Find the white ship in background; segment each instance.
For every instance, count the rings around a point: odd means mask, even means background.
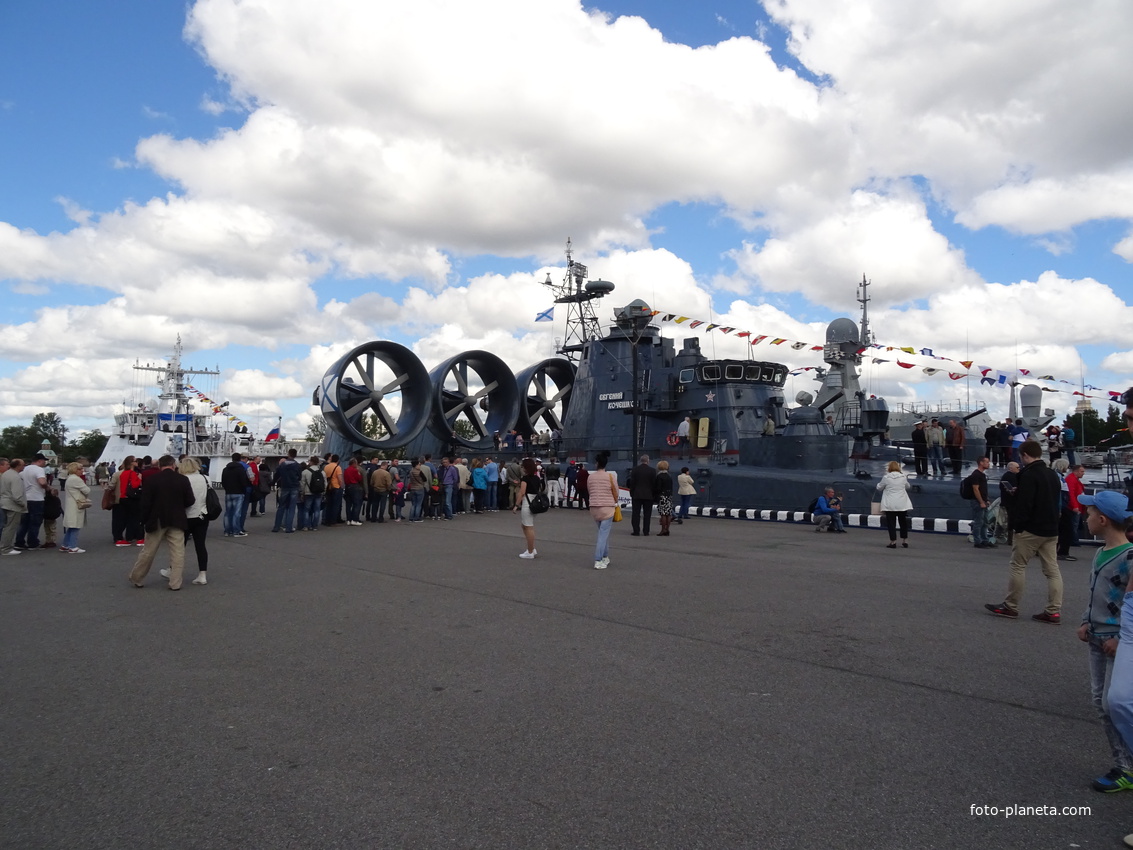
[[[175,457],[189,455],[207,463],[210,479],[219,483],[221,471],[235,452],[272,459],[286,456],[290,448],[296,448],[301,456],[308,456],[315,446],[307,441],[283,441],[271,434],[258,438],[225,410],[227,404],[217,405],[206,397],[194,397],[194,389],[187,379],[193,376],[217,377],[219,370],[186,369],[181,365],[182,345],[178,335],[173,355],[166,365],[133,365],[136,373],[156,373],[157,395],[139,403],[135,398],[133,405],[115,415],[108,441],[97,462],[118,465],[128,456],[158,458],[166,453]]]

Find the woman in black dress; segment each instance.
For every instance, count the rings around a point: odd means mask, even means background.
[[[654,500],[657,505],[661,528],[657,536],[669,536],[669,530],[673,515],[673,503],[672,499],[673,487],[673,480],[669,470],[669,465],[667,461],[662,460],[657,463],[657,473],[653,483]]]

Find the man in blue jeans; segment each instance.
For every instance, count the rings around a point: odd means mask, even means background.
[[[440,477],[440,482],[443,488],[443,496],[444,520],[452,520],[454,511],[453,502],[459,481],[459,472],[447,457],[442,459],[442,465]]]
[[[15,544],[15,550],[38,549],[40,545],[38,534],[43,521],[45,498],[47,487],[46,474],[44,470],[46,463],[46,456],[37,452],[32,462],[27,464],[20,473],[27,502],[27,511],[21,518]]]
[[[816,526],[815,532],[827,531],[839,533],[845,533],[841,516],[841,499],[837,498],[833,487],[826,487],[823,495],[818,498],[812,514],[812,519]]]
[[[295,520],[296,506],[299,500],[300,480],[302,468],[296,459],[297,449],[290,449],[287,457],[280,461],[275,473],[274,483],[278,488],[278,504],[272,531],[278,533],[281,529],[291,534],[295,529]],[[261,468],[261,475],[268,474],[265,464]]]
[[[995,548],[995,544],[989,540],[987,524],[987,509],[990,504],[986,469],[991,466],[989,457],[983,456],[977,459],[977,468],[965,479],[970,483],[971,493],[971,525],[974,548]]]
[[[241,454],[237,452],[232,455],[232,460],[222,471],[221,483],[225,493],[224,536],[237,537],[247,536],[243,529],[243,516],[246,493],[250,480],[247,469],[241,462]]]

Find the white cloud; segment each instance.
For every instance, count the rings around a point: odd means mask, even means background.
[[[749,276],[765,290],[803,293],[812,302],[843,310],[854,310],[855,284],[863,274],[874,282],[870,292],[880,305],[909,302],[938,292],[978,283],[978,277],[968,268],[962,252],[952,247],[932,226],[921,199],[909,190],[896,186],[889,195],[859,190],[825,215],[766,240],[760,247],[749,243],[732,255],[741,273]]]
[[[104,302],[77,306],[42,300],[33,316],[0,328],[0,358],[38,365],[45,337],[81,353],[95,372],[125,352],[161,355],[179,332],[196,347],[278,347],[299,341],[310,351],[231,379],[252,405],[305,396],[337,355],[375,336],[412,340],[428,366],[471,347],[490,347],[521,367],[546,355],[561,328],[531,322],[551,301],[540,280],[559,258],[562,235],[572,234],[583,262],[618,289],[597,307],[603,323],[629,299],[800,339],[822,329],[793,319],[779,305],[733,301],[723,316],[713,313],[712,291],[751,295],[799,293],[828,309],[854,314],[853,287],[863,273],[872,280],[879,334],[1004,357],[1016,338],[1053,371],[1072,353],[1066,346],[1118,338],[1130,319],[1128,303],[1103,282],[1043,275],[1033,282],[987,285],[931,222],[926,195],[971,229],[996,225],[1031,235],[1053,252],[1077,250],[1071,228],[1098,218],[1133,219],[1133,181],[1127,143],[1133,100],[1133,55],[1126,46],[1133,6],[1092,0],[1080,3],[866,0],[834,7],[824,0],[774,0],[765,5],[821,86],[776,65],[765,43],[744,37],[697,49],[668,42],[641,18],[614,19],[571,0],[502,0],[476,5],[423,1],[397,6],[342,0],[198,0],[185,32],[229,89],[201,96],[200,107],[213,116],[229,110],[243,123],[205,139],[155,135],[139,141],[131,167],[148,168],[178,188],[167,195],[98,212],[61,200],[75,228],[46,235],[0,221],[0,273],[15,294],[34,295],[55,281],[89,286],[105,293]],[[715,204],[755,234],[731,252],[738,269],[709,281],[683,257],[651,247],[648,213],[673,201]],[[530,273],[482,274],[454,285],[462,258],[495,254],[549,265]],[[25,368],[0,382],[6,415],[21,416],[36,375]],[[313,285],[327,277],[359,280],[360,294],[342,288],[319,309]],[[101,416],[113,389],[96,383],[88,402]],[[907,377],[886,384],[908,394],[924,381]],[[1113,248],[1133,262],[1133,235]]]

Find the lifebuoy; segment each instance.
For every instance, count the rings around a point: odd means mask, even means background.
[[[668,433],[667,440],[667,444],[673,447],[678,446],[680,442],[679,437],[676,431]]]

